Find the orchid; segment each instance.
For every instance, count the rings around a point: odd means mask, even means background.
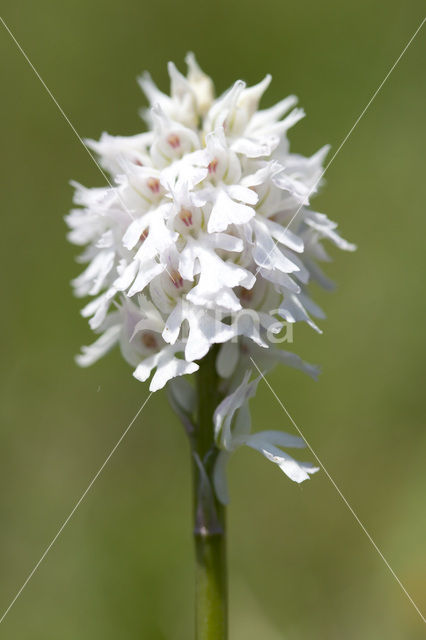
[[[198,370],[198,361],[212,345],[246,337],[271,350],[267,324],[273,324],[277,333],[286,322],[304,321],[319,331],[312,317],[325,317],[322,311],[311,300],[306,288],[310,279],[329,286],[317,263],[329,259],[321,241],[326,239],[347,251],[355,247],[341,238],[325,215],[309,210],[309,198],[321,173],[326,147],[309,159],[290,153],[286,136],[287,130],[305,115],[297,107],[281,118],[297,102],[293,95],[270,109],[258,110],[259,102],[270,81],[270,76],[250,89],[241,80],[215,101],[212,83],[190,54],[187,58],[189,70],[186,78],[170,63],[171,97],[161,93],[147,74],[139,81],[152,106],[144,115],[151,131],[127,138],[102,135],[100,142],[88,141],[116,185],[88,190],[76,184],[75,208],[67,217],[70,241],[87,247],[79,260],[89,265],[73,282],[76,296],[95,296],[82,311],[94,330],[105,337],[86,349],[77,362],[86,367],[114,345],[113,335],[136,364],[134,375],[139,379],[145,358],[151,370],[180,354],[186,364],[161,368],[151,382],[151,391],[163,387],[172,377]],[[129,334],[124,347],[125,333],[110,331],[119,306],[122,325],[127,325],[134,305],[142,316],[147,313],[142,297],[150,301],[163,321],[163,328],[142,352],[137,343],[144,340],[144,328],[139,329],[137,339]],[[237,319],[241,310],[252,310],[253,330]]]
[[[302,438],[279,431],[266,431],[250,434],[251,420],[248,404],[249,399],[255,394],[260,377],[249,382],[252,372],[248,369],[242,382],[233,393],[226,397],[217,408],[214,415],[215,435],[216,442],[220,450],[215,466],[213,477],[215,489],[220,501],[225,504],[229,501],[225,473],[228,460],[232,452],[241,446],[246,445],[260,452],[268,459],[277,464],[282,471],[292,480],[299,483],[309,478],[309,474],[316,472],[319,468],[307,463],[297,461],[277,447],[302,448],[307,446]]]
[[[330,260],[323,243],[327,241],[349,252],[356,247],[339,236],[334,222],[311,208],[311,198],[320,187],[327,146],[308,158],[291,152],[286,132],[305,116],[292,95],[272,107],[260,110],[260,101],[272,78],[268,76],[250,88],[241,79],[222,95],[215,99],[213,82],[198,65],[193,54],[187,54],[188,73],[185,77],[169,62],[170,96],[160,91],[147,73],[139,79],[150,105],[142,114],[148,131],[129,137],[102,135],[100,141],[86,141],[112,179],[107,187],[88,189],[75,183],[74,209],[67,215],[70,242],[85,248],[78,260],[88,266],[72,283],[77,297],[92,296],[81,312],[98,336],[93,344],[83,347],[77,361],[82,367],[92,364],[118,344],[136,379],[150,382],[151,392],[167,386],[171,403],[187,428],[198,481],[196,532],[223,527],[221,511],[228,498],[225,470],[230,455],[243,444],[258,451],[298,484],[318,470],[312,463],[295,461],[284,449],[304,447],[303,439],[270,429],[252,434],[248,401],[255,393],[259,379],[251,379],[251,360],[263,371],[282,363],[316,377],[319,368],[303,361],[297,354],[279,349],[277,337],[290,325],[302,321],[321,333],[316,321],[325,318],[324,312],[311,298],[309,287],[311,280],[328,289],[332,285],[318,264]],[[197,372],[197,391],[185,377]]]

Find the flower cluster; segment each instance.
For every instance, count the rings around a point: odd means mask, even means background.
[[[317,191],[327,146],[308,158],[290,152],[286,132],[305,115],[292,95],[269,109],[259,110],[259,101],[271,81],[270,75],[252,88],[240,81],[215,100],[213,84],[190,53],[186,78],[170,62],[171,96],[162,93],[147,74],[139,82],[151,105],[143,114],[149,131],[130,137],[114,137],[104,133],[99,141],[88,141],[103,168],[112,175],[113,185],[89,190],[76,183],[75,207],[67,217],[70,241],[85,248],[80,260],[89,265],[73,282],[76,295],[94,297],[81,312],[100,336],[76,358],[82,367],[93,363],[118,342],[125,359],[135,368],[134,377],[145,382],[152,375],[150,390],[158,390],[173,378],[197,371],[199,361],[214,344],[222,344],[216,365],[221,378],[234,381],[228,389],[235,389],[240,382],[250,355],[262,362],[281,361],[315,376],[317,370],[294,354],[274,348],[273,339],[287,323],[303,321],[319,331],[313,318],[324,318],[322,310],[311,300],[306,288],[310,279],[327,288],[330,284],[317,263],[329,259],[322,242],[325,238],[346,251],[355,248],[337,235],[335,222],[309,208],[310,197]]]

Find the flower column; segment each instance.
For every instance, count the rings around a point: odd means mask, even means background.
[[[225,640],[227,636],[227,594],[225,507],[218,501],[212,487],[212,473],[218,453],[214,440],[213,413],[219,403],[218,380],[215,364],[218,349],[214,346],[201,362],[197,377],[197,394],[198,398],[197,421],[192,443],[194,488],[194,534],[196,557],[196,610],[195,614],[196,640]]]

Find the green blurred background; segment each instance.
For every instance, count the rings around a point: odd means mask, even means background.
[[[315,296],[328,312],[323,337],[302,326],[295,329],[295,350],[307,360],[321,364],[324,372],[317,384],[295,371],[281,369],[269,377],[272,385],[420,608],[425,607],[425,350],[424,241],[426,230],[424,161],[425,137],[424,27],[327,173],[327,185],[315,206],[337,220],[344,236],[360,245],[355,255],[337,254],[328,272],[340,284],[337,292]],[[0,608],[3,612],[148,393],[146,386],[133,380],[130,369],[115,352],[89,370],[78,370],[72,356],[92,338],[68,283],[80,270],[73,260],[77,250],[66,243],[63,216],[71,206],[71,177],[89,186],[104,184],[101,176],[4,28],[0,36],[2,107],[2,338],[0,456]],[[185,52],[192,49],[221,92],[239,76],[253,84],[270,71],[274,80],[263,104],[268,105],[290,93],[296,93],[308,116],[290,133],[293,149],[308,155],[329,141],[335,150],[423,18],[424,3],[404,0],[343,2],[335,0],[291,2],[280,0],[209,2],[78,0],[24,2],[4,0],[2,15],[82,137],[98,137],[102,131],[126,135],[142,130],[137,111],[144,101],[134,78],[148,68],[163,90],[168,88],[166,62],[172,58],[182,70]],[[152,399],[0,627],[0,638],[27,640],[124,639],[187,640],[192,637],[193,579],[188,448],[183,432],[160,391]],[[229,526],[231,640],[343,639],[392,640],[424,638],[424,624],[322,471],[302,486],[295,486],[254,451],[240,451],[231,464]],[[295,431],[265,384],[252,403],[255,427]]]

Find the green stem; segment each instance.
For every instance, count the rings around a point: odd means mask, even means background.
[[[200,363],[200,369],[197,375],[198,408],[197,423],[193,437],[194,517],[194,534],[196,557],[196,640],[227,640],[227,595],[225,529],[225,508],[217,501],[212,484],[212,472],[218,452],[214,442],[213,413],[219,402],[218,381],[215,366],[217,348],[213,347]]]

